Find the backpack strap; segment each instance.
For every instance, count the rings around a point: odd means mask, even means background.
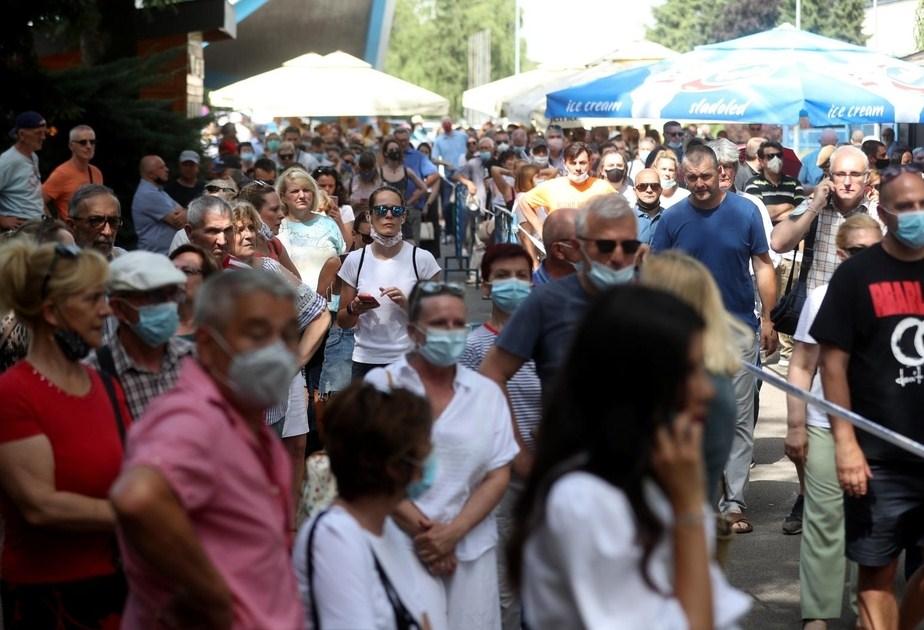
[[[115,366],[113,353],[111,347],[107,344],[97,349],[96,354],[100,367],[100,371],[109,375],[114,378],[118,378],[118,374]]]
[[[306,568],[309,596],[311,604],[311,609],[312,625],[315,630],[321,630],[317,602],[314,591],[313,582],[314,567],[313,558],[313,542],[317,527],[321,519],[329,510],[325,509],[318,514],[311,526],[309,531],[306,549]]]
[[[420,630],[421,627],[415,618],[402,601],[397,591],[388,577],[374,551],[370,548],[374,561],[375,569],[377,573],[381,584],[392,608],[395,619],[395,625],[398,630]]]
[[[117,426],[118,433],[122,444],[124,446],[126,433],[125,424],[121,409],[116,395],[115,384],[119,380],[115,365],[111,347],[107,344],[100,347],[96,352],[97,357],[100,367],[99,373],[112,407]]]
[[[416,257],[416,253],[418,249],[418,245],[414,245],[412,252],[412,260],[413,268],[415,276],[415,280],[418,281],[420,280],[417,263]]]

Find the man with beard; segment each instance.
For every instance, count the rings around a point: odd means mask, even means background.
[[[163,159],[155,155],[149,155],[142,158],[140,165],[141,180],[134,194],[132,205],[132,215],[138,239],[138,248],[163,254],[167,254],[176,231],[186,225],[186,211],[162,189],[168,181],[168,169]]]

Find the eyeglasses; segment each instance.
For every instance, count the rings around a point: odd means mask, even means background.
[[[316,179],[320,176],[324,175],[328,175],[336,177],[338,173],[335,168],[328,166],[320,166],[315,169],[312,173],[312,177]]]
[[[851,257],[865,250],[869,246],[863,245],[856,246],[850,247],[845,248],[845,250]]]
[[[277,153],[278,157],[282,160],[289,160],[294,158],[294,153]]]
[[[377,217],[385,217],[391,211],[392,216],[397,218],[404,215],[406,211],[405,207],[400,205],[376,205],[371,208]]]
[[[86,145],[95,146],[97,142],[96,139],[82,139],[78,140],[72,141],[83,146],[88,146]]]
[[[261,179],[254,179],[252,183],[260,187],[268,187],[273,188],[275,184],[274,181],[265,180]]]
[[[635,184],[635,189],[640,192],[646,191],[648,190],[656,192],[661,192],[662,188],[661,184],[659,182],[649,183],[640,182]]]
[[[47,296],[48,285],[60,258],[76,259],[80,255],[81,249],[75,245],[56,244],[54,250],[54,255],[51,263],[43,279],[40,294],[43,300]]]
[[[95,216],[81,217],[72,217],[74,221],[85,222],[92,229],[99,231],[107,224],[113,232],[117,232],[123,224],[121,217],[113,216],[105,216],[93,215]]]
[[[598,251],[603,254],[610,254],[615,250],[617,246],[621,247],[623,252],[628,255],[632,255],[636,253],[641,245],[641,241],[634,239],[619,240],[607,239],[595,239],[579,236],[577,238],[584,241],[595,243]]]
[[[675,131],[671,132],[666,132],[665,135],[667,136],[671,136],[675,137],[683,135],[683,131]]]
[[[227,193],[236,194],[236,190],[232,188],[218,186],[212,185],[206,185],[205,190],[209,193],[215,194],[220,192]]]
[[[839,171],[837,172],[832,172],[831,175],[832,179],[843,180],[849,179],[856,180],[861,180],[866,178],[868,174],[866,171],[862,172],[845,172]]]

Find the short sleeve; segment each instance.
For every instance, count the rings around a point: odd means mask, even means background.
[[[333,224],[330,233],[330,237],[339,256],[347,252],[346,244],[339,228],[332,218],[328,220]]]
[[[423,155],[420,164],[421,177],[425,178],[433,174],[438,172],[437,169],[430,159],[424,156]]]
[[[810,329],[811,336],[820,344],[828,344],[839,348],[849,353],[853,346],[853,337],[858,300],[853,290],[857,283],[850,270],[851,265],[842,264],[835,271],[831,279],[826,296],[821,304],[814,322]]]
[[[805,200],[805,192],[803,186],[800,182],[796,181],[794,192],[794,205],[798,206],[800,204]]]
[[[665,211],[656,223],[654,234],[651,244],[651,248],[652,252],[658,252],[672,248],[668,215]]]
[[[748,217],[748,229],[750,240],[752,244],[750,255],[761,255],[769,252],[769,247],[765,230],[760,216],[760,212],[754,204],[748,200],[741,199],[746,204],[746,208],[749,212]]]
[[[357,282],[357,271],[359,259],[363,250],[361,249],[350,253],[345,259],[338,271],[337,276],[344,282],[355,290]]]
[[[511,318],[500,333],[496,345],[503,350],[520,358],[526,360],[534,358],[535,350],[542,332],[542,314],[541,289],[532,291],[521,306],[517,308]]]
[[[825,284],[814,289],[808,293],[798,320],[797,327],[793,337],[797,341],[804,343],[815,345],[817,343],[810,333],[810,329],[817,316],[822,301],[826,291]]]
[[[56,202],[62,193],[63,192],[64,178],[59,169],[55,169],[50,175],[46,181],[42,183],[42,187],[45,197]]]
[[[20,379],[14,367],[0,378],[0,400],[4,401],[0,417],[0,444],[44,434],[44,430],[38,422],[35,410],[29,401],[28,391],[23,390],[25,383]]]
[[[418,247],[416,251],[418,275],[421,280],[430,279],[440,272],[441,268],[432,254],[428,251]]]
[[[493,381],[488,381],[487,385],[493,390],[492,395],[495,399],[496,412],[490,415],[494,423],[493,430],[493,446],[491,458],[488,464],[488,470],[494,470],[510,463],[519,452],[513,432],[513,423],[508,403],[500,389]]]
[[[344,205],[340,207],[341,214],[341,218],[344,223],[353,223],[355,220],[355,214],[352,206],[348,205]]]
[[[749,180],[745,187],[744,192],[753,195],[760,197],[761,196],[761,192],[760,188],[753,179]]]

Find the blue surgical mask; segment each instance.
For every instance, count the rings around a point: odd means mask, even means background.
[[[432,328],[425,331],[426,340],[418,349],[421,355],[429,362],[437,366],[446,367],[456,364],[465,349],[468,332],[467,329],[455,329],[449,330]]]
[[[491,282],[491,298],[494,304],[501,310],[506,313],[512,313],[529,295],[531,288],[531,283],[515,278],[508,278]]]
[[[271,153],[275,153],[278,149],[280,144],[280,140],[275,139],[267,140],[267,150]]]
[[[421,465],[421,478],[410,482],[406,487],[407,496],[411,500],[417,500],[429,491],[434,484],[436,479],[437,469],[437,463],[435,455],[432,451]]]
[[[897,227],[893,235],[902,243],[908,247],[914,249],[919,249],[924,248],[924,212],[923,210],[898,213],[887,211],[897,218]]]
[[[478,155],[480,159],[484,162],[486,162],[490,160],[492,156],[492,152],[488,151],[479,151]]]
[[[138,308],[138,322],[130,325],[131,329],[138,335],[145,344],[151,347],[156,347],[167,342],[175,333],[179,324],[178,308],[175,302],[169,301],[163,303],[145,306]]]
[[[590,281],[598,290],[602,291],[615,286],[629,283],[633,281],[635,277],[635,267],[631,265],[618,270],[611,267],[594,261],[591,264],[587,276]],[[587,270],[587,263],[581,263],[581,269]]]

